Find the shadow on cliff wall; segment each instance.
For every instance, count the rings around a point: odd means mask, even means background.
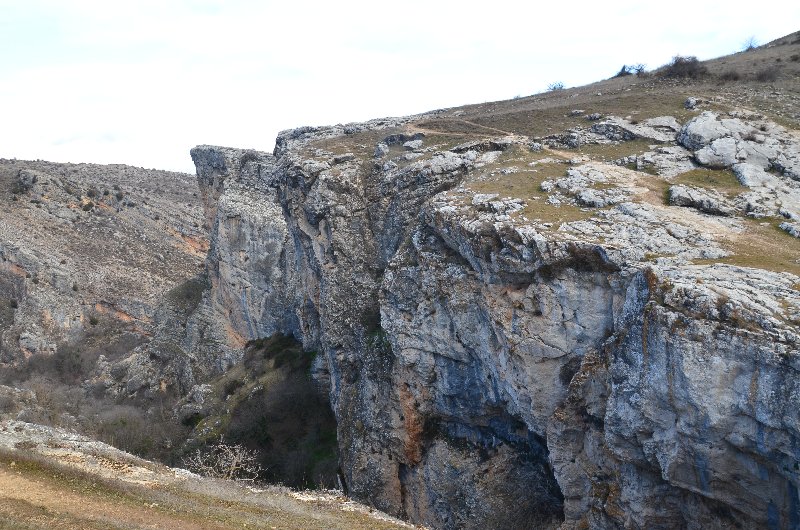
[[[243,361],[215,379],[209,381],[202,408],[184,416],[183,421],[194,428],[186,447],[192,448],[199,444],[212,444],[222,439],[228,443],[239,444],[257,452],[263,469],[261,480],[299,488],[334,488],[337,482],[336,422],[325,392],[320,390],[311,378],[310,371],[316,352],[303,351],[302,345],[290,336],[276,334],[271,337],[252,341],[247,346]]]

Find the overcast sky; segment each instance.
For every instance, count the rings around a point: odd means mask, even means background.
[[[297,126],[331,124],[413,113],[542,92],[550,82],[561,81],[569,88],[612,76],[624,63],[643,63],[656,68],[678,53],[710,58],[738,51],[751,35],[761,44],[800,29],[800,3],[783,1],[669,2],[615,1],[477,2],[426,0],[312,2],[308,1],[188,0],[0,0],[0,157],[78,162],[123,163],[145,167],[194,172],[188,150],[200,143],[272,150],[277,131]]]

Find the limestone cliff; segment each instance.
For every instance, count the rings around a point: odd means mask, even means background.
[[[87,422],[119,443],[125,433],[172,458],[179,444],[219,438],[234,423],[258,445],[277,428],[286,447],[317,459],[294,466],[296,474],[324,467],[331,485],[336,475],[331,418],[306,374],[327,394],[336,419],[341,482],[352,496],[388,512],[436,528],[800,528],[800,109],[800,39],[795,35],[760,48],[707,63],[707,78],[677,79],[668,72],[615,78],[586,87],[367,123],[293,129],[278,136],[274,153],[208,146],[192,149],[199,186],[187,175],[128,167],[0,160],[0,375],[23,387],[0,386],[0,414],[76,428]],[[292,414],[321,418],[292,425]],[[731,83],[733,67],[742,68],[743,80]],[[771,82],[757,79],[768,63]]]
[[[439,528],[480,528],[749,527],[794,528],[800,526],[799,381],[800,244],[787,228],[800,216],[797,133],[754,113],[687,111],[675,104],[674,115],[636,121],[613,117],[550,135],[496,134],[463,119],[463,110],[326,128],[301,128],[280,134],[274,155],[203,146],[192,151],[211,229],[210,298],[235,338],[252,339],[275,332],[291,333],[322,355],[313,374],[328,390],[337,421],[341,466],[351,495],[390,513]]]

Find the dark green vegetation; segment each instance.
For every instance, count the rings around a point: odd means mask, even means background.
[[[208,282],[205,276],[189,279],[170,290],[166,296],[169,302],[185,315],[188,315],[196,309],[202,300],[203,292],[208,286]]]
[[[666,78],[686,78],[697,79],[708,75],[708,68],[703,64],[694,56],[675,56],[670,63],[657,71],[656,74]]]
[[[227,444],[239,444],[258,452],[263,470],[261,479],[300,488],[331,487],[336,485],[337,454],[336,449],[336,423],[326,396],[311,379],[310,372],[316,353],[303,351],[301,344],[292,337],[277,334],[271,337],[253,341],[247,346],[243,361],[212,382],[213,393],[210,400],[214,403],[209,409],[188,419],[189,424],[194,425],[194,441],[210,444],[223,439]]]

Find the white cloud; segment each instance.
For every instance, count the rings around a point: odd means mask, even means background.
[[[288,127],[359,120],[529,94],[543,90],[550,81],[561,80],[570,87],[610,76],[624,63],[643,62],[654,68],[679,52],[706,58],[736,51],[749,35],[765,42],[795,30],[791,23],[800,19],[800,8],[762,1],[757,11],[744,2],[726,2],[723,8],[708,3],[673,1],[668,5],[637,2],[507,2],[481,3],[407,0],[399,3],[362,2],[162,1],[111,2],[92,0],[57,1],[50,0],[0,1],[0,112],[5,126],[0,130],[1,156],[76,161],[114,162],[191,171],[188,149],[199,142],[270,149],[277,131]]]

